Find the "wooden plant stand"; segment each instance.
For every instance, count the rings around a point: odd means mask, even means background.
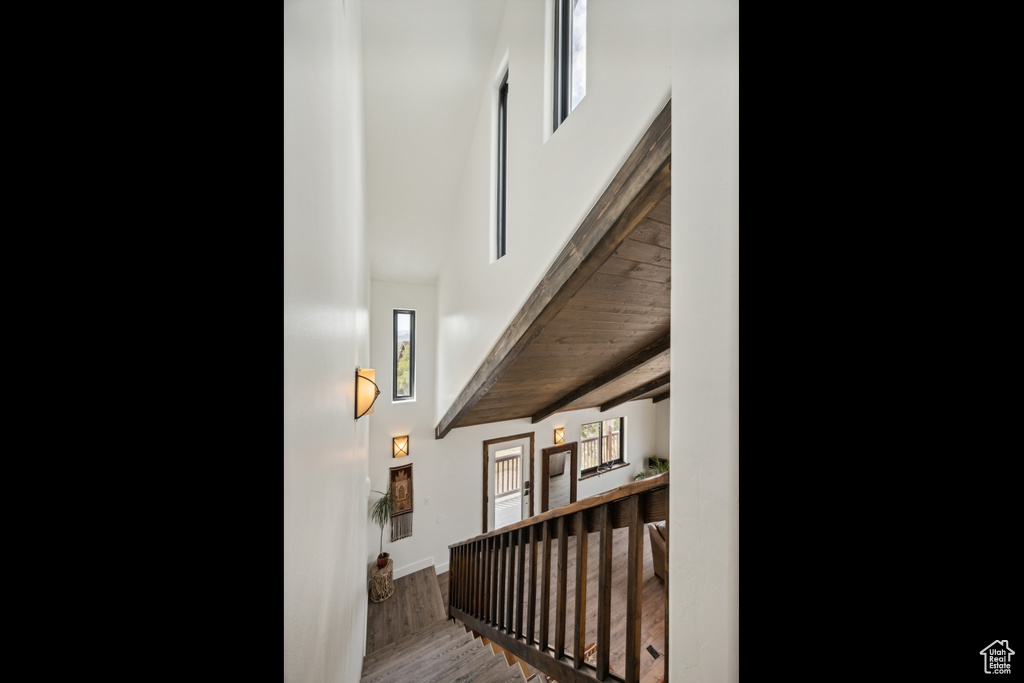
[[[394,591],[393,582],[393,561],[389,558],[386,565],[382,568],[378,567],[375,562],[371,568],[370,591],[370,600],[374,602],[381,602],[391,597]]]

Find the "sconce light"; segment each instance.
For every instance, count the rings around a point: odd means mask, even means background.
[[[380,392],[379,388],[375,382],[375,370],[371,369],[361,369],[357,368],[355,388],[356,393],[355,402],[355,419],[357,420],[361,417],[373,412],[373,406],[376,399]]]
[[[409,455],[409,435],[404,436],[393,437],[393,457],[404,457]]]
[[[554,431],[554,444],[560,444],[564,442],[564,428],[556,428]]]

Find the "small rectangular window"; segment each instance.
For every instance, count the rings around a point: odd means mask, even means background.
[[[582,99],[586,91],[586,22],[587,0],[556,0],[555,5],[556,13],[554,23],[555,28],[554,61],[555,66],[554,83],[554,130],[558,127]]]
[[[601,468],[625,462],[624,444],[625,418],[615,418],[581,425],[580,442],[579,447],[581,474],[586,474],[594,472]]]
[[[497,243],[496,259],[501,259],[506,253],[506,213],[507,125],[508,84],[508,72],[506,72],[499,88],[498,108],[497,193],[496,239]]]
[[[415,398],[415,312],[411,310],[396,310],[394,312],[394,349],[393,372],[393,401],[411,400]]]

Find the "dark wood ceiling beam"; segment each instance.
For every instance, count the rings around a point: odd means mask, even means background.
[[[670,398],[670,391],[663,392],[664,393],[654,397],[652,401],[654,404],[667,399]]]
[[[671,100],[655,119],[535,289],[435,428],[435,439],[442,439],[474,406],[557,315],[566,303],[611,256],[640,222],[671,193]]]
[[[670,372],[666,374],[642,385],[613,399],[607,403],[600,405],[600,411],[602,412],[638,397],[660,387],[669,383],[670,379]]]
[[[670,335],[666,334],[633,354],[611,369],[592,380],[563,396],[532,416],[532,423],[537,423],[575,401],[609,383],[616,380],[655,358],[670,352]]]

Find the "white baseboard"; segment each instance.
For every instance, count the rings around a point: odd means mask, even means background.
[[[393,578],[396,579],[413,573],[428,567],[434,566],[436,573],[439,574],[449,571],[449,563],[447,561],[440,565],[435,565],[433,557],[429,557],[398,568],[393,568]]]
[[[429,557],[401,567],[393,569],[393,578],[397,579],[423,569],[434,565],[433,556]]]

